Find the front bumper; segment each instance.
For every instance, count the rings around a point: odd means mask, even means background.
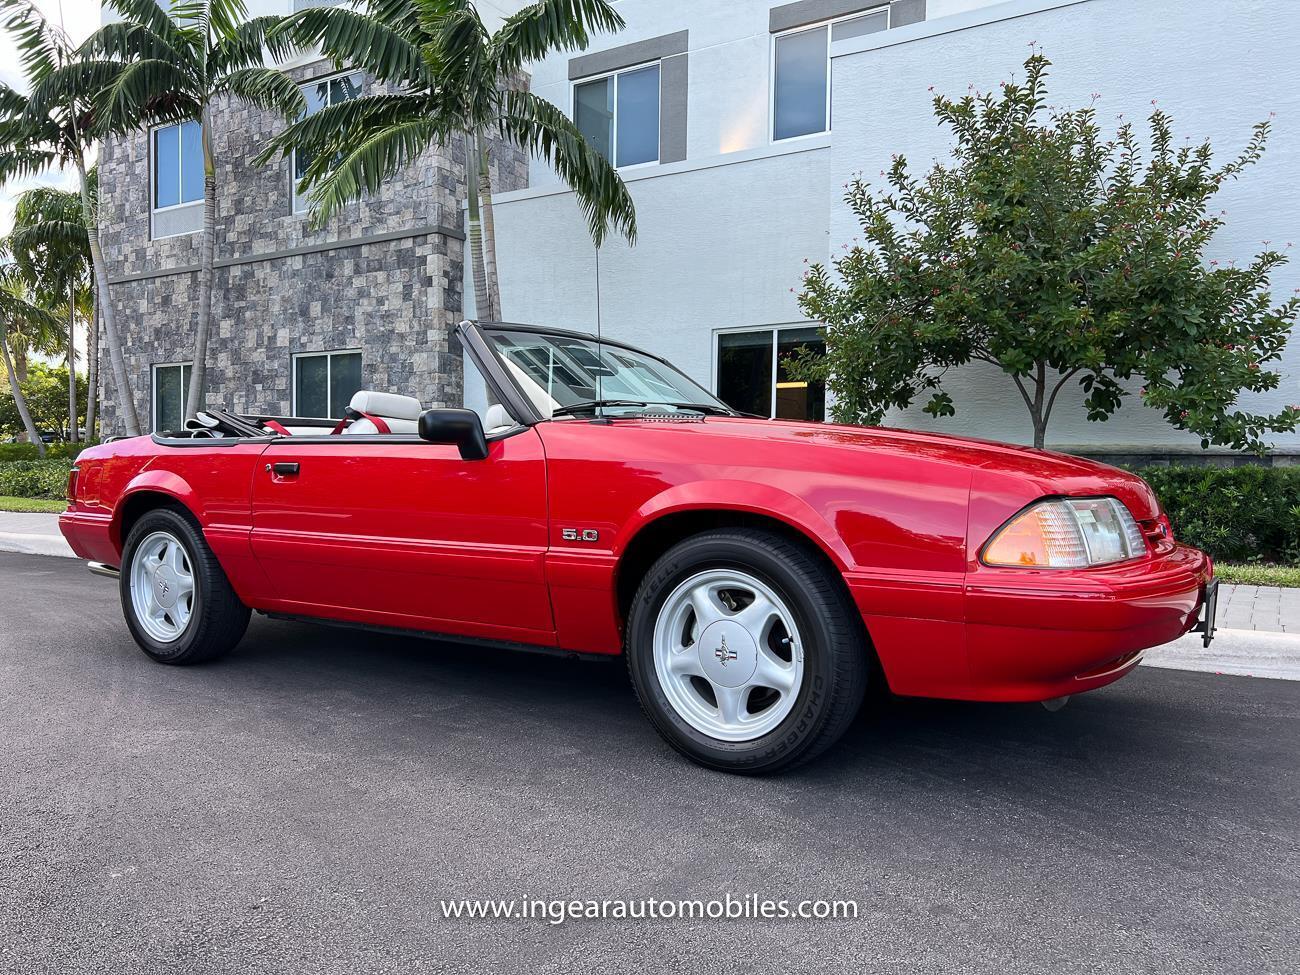
[[[1196,628],[1202,608],[1215,589],[1212,559],[1196,549],[1176,544],[1166,552],[1137,562],[1080,571],[994,569],[982,566],[966,578],[966,629],[971,698],[987,700],[1038,700],[1073,694],[1103,686],[1130,672],[1140,661],[1143,650],[1172,641]]]

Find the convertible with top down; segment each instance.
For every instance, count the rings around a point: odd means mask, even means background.
[[[1153,492],[1138,476],[1088,460],[1022,447],[900,430],[767,420],[740,415],[669,363],[619,342],[556,329],[464,322],[456,332],[466,354],[463,407],[426,409],[414,397],[362,390],[341,418],[270,417],[208,409],[178,429],[83,450],[71,474],[61,528],[74,550],[101,574],[118,576],[126,625],[144,653],[164,664],[190,664],[222,655],[241,641],[251,613],[589,654],[622,654],[649,721],[674,748],[708,767],[744,772],[773,771],[816,756],[844,733],[874,680],[895,694],[972,700],[1053,702],[1112,683],[1137,667],[1144,651],[1196,629],[1213,636],[1216,583],[1209,557],[1177,542]]]

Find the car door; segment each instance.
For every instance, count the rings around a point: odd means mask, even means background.
[[[548,534],[545,459],[540,438],[532,427],[517,425],[490,435],[486,459],[463,460],[456,446],[427,443],[415,435],[288,436],[269,444],[254,475],[252,548],[273,586],[272,611],[534,644],[553,644],[554,629],[543,564]]]

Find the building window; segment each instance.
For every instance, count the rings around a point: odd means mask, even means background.
[[[718,333],[716,394],[730,406],[743,412],[780,419],[821,421],[825,419],[825,391],[823,383],[796,380],[789,375],[788,361],[795,352],[805,347],[816,354],[825,354],[825,343],[817,327],[797,327],[743,332]]]
[[[291,411],[295,416],[341,418],[344,410],[356,392],[362,388],[361,352],[353,350],[294,355],[293,359],[294,397]]]
[[[363,76],[358,71],[348,74],[319,79],[301,87],[307,104],[305,115],[311,115],[326,107],[339,104],[357,98],[362,94]],[[304,213],[310,208],[310,202],[307,195],[299,191],[299,184],[312,161],[312,156],[308,153],[295,150],[291,162],[291,194],[294,213]]]
[[[197,120],[155,128],[152,137],[153,208],[157,210],[202,201],[204,193],[204,181],[201,127]]]
[[[889,27],[889,7],[878,10],[773,35],[772,138],[777,141],[829,131],[831,125],[831,109],[829,93],[830,42],[885,30]]]
[[[596,79],[579,82],[573,87],[574,122],[585,138],[607,159],[619,168],[658,162],[660,153],[660,63],[617,72]]]
[[[153,369],[153,397],[152,430],[157,431],[176,431],[184,428],[185,406],[192,368],[190,363],[154,364]]]

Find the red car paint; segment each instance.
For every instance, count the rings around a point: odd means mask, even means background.
[[[240,598],[257,610],[608,654],[622,651],[623,594],[635,589],[638,547],[705,525],[741,518],[774,520],[816,545],[839,570],[862,616],[891,689],[899,694],[1002,701],[1047,699],[1104,686],[1134,668],[1143,649],[1175,639],[1195,625],[1213,565],[1206,555],[1169,539],[1157,500],[1141,478],[1101,464],[1048,452],[915,432],[712,416],[692,422],[546,420],[490,442],[488,459],[463,461],[454,446],[352,437],[299,443],[292,437],[225,445],[179,447],[144,436],[83,451],[75,497],[59,523],[72,548],[83,558],[119,566],[127,518],[166,498],[192,511]],[[1149,541],[1146,556],[1118,564],[1079,570],[988,567],[978,555],[995,530],[1029,502],[1052,495],[1117,496],[1140,522]],[[278,461],[298,461],[300,473],[285,476],[270,469]],[[596,541],[568,540],[564,529],[595,530]]]

